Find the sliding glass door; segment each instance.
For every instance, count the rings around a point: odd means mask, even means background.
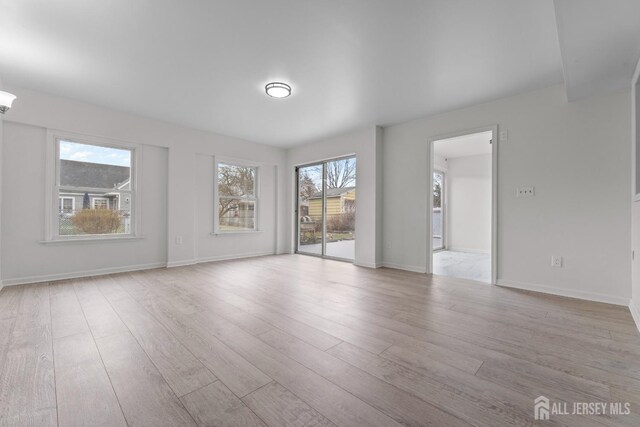
[[[297,243],[296,252],[306,254],[353,261],[355,257],[356,168],[356,157],[347,157],[296,167],[297,191]]]

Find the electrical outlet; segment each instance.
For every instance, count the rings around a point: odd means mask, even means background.
[[[521,187],[516,189],[516,196],[519,197],[531,197],[535,195],[535,187]]]
[[[551,256],[551,265],[552,267],[561,268],[563,265],[563,260],[562,256]]]
[[[504,130],[499,132],[499,141],[502,142],[507,142],[508,140],[508,131],[506,130]]]
[[[183,244],[183,237],[181,236],[176,236],[176,237],[175,241],[177,245],[179,245]]]

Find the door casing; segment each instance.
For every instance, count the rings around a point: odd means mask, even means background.
[[[434,164],[434,143],[438,141],[478,133],[492,131],[492,137],[491,143],[492,147],[492,197],[491,210],[491,285],[497,284],[498,260],[498,162],[498,158],[499,138],[498,125],[490,125],[477,128],[458,131],[434,136],[428,139],[429,149],[429,157],[427,163],[429,167],[428,175],[432,184],[428,186],[427,205],[427,211],[426,215],[427,221],[427,274],[433,274],[433,253],[434,253],[432,241],[433,229],[433,174],[435,169]]]

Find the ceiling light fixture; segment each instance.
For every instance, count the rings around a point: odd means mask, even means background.
[[[268,95],[275,98],[285,98],[291,95],[291,86],[284,83],[278,82],[273,82],[265,85],[265,90]]]
[[[16,98],[16,96],[10,93],[2,91],[0,91],[0,113],[3,114],[11,108],[12,104],[12,103]]]

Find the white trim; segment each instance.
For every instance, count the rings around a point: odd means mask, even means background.
[[[111,235],[95,235],[73,236],[74,238],[40,241],[39,244],[50,245],[82,244],[85,243],[104,243],[129,241],[133,241],[145,239],[145,236],[141,236],[121,235],[113,234]]]
[[[492,197],[491,220],[491,284],[497,284],[498,258],[498,226],[498,156],[499,134],[498,124],[437,135],[427,139],[429,156],[428,161],[428,175],[429,183],[427,186],[427,213],[426,218],[427,224],[427,252],[426,273],[433,273],[433,249],[432,236],[433,232],[432,228],[433,222],[433,198],[432,194],[433,182],[433,173],[436,168],[434,162],[434,144],[436,141],[485,132],[492,132]]]
[[[384,265],[382,263],[378,262],[379,263],[359,262],[353,262],[353,265],[360,267],[366,268],[370,268],[375,269],[380,268]],[[351,260],[346,260],[349,261]]]
[[[169,268],[179,267],[193,265],[197,264],[197,261],[193,259],[188,259],[190,260],[175,261],[167,262],[166,267]]]
[[[176,261],[169,262],[166,264],[167,268],[183,267],[184,266],[195,265],[203,263],[249,258],[272,255],[279,255],[271,251],[263,251],[261,252],[254,252],[230,255],[224,255],[208,257],[204,257],[200,258]]]
[[[636,304],[635,303],[633,299],[632,298],[629,302],[629,309],[630,311],[637,328],[640,332],[640,310]]]
[[[443,250],[445,251],[462,252],[466,253],[481,254],[486,254],[490,255],[491,253],[484,250],[475,249],[467,248],[457,248],[453,247],[455,248],[447,248]]]
[[[263,251],[261,252],[254,252],[238,254],[230,255],[224,255],[208,257],[199,258],[194,261],[193,264],[198,264],[212,262],[221,261],[250,258],[259,257],[263,256],[276,255],[273,251]]]
[[[10,286],[26,284],[37,283],[77,278],[97,276],[118,273],[152,269],[166,267],[166,263],[162,262],[160,263],[153,263],[136,265],[119,267],[98,269],[82,271],[36,276],[31,276],[19,278],[7,279],[2,280],[2,286]]]
[[[106,207],[104,208],[99,208],[102,209],[110,209],[109,203],[109,199],[105,197],[91,197],[91,203],[92,209],[96,209],[96,201],[98,201],[98,200],[106,202]]]
[[[388,262],[383,262],[382,267],[408,271],[412,272],[424,274],[428,272],[424,266],[416,266],[400,264]]]
[[[213,232],[209,232],[210,236],[230,236],[234,235],[253,234],[258,234],[263,233],[266,231],[264,230],[244,230],[240,231],[235,231]]]
[[[75,211],[75,197],[71,196],[59,196],[59,201],[62,201],[62,205],[60,206],[59,207],[59,211],[60,213],[64,213],[65,212],[64,205],[64,200],[71,200],[72,202],[71,212]]]
[[[632,145],[631,149],[632,169],[632,201],[636,202],[640,201],[640,189],[637,184],[638,180],[636,176],[640,171],[637,170],[640,165],[637,165],[636,159],[638,147],[640,143],[640,123],[638,123],[638,107],[640,103],[637,94],[637,86],[640,85],[640,61],[639,59],[631,83],[631,92],[632,104],[631,109],[632,115],[631,119],[632,123]]]
[[[577,290],[572,290],[536,284],[518,282],[499,279],[497,285],[504,287],[513,288],[537,292],[584,300],[625,306],[629,306],[630,300],[629,298],[613,296],[609,295]]]
[[[209,257],[188,260],[169,262],[152,263],[120,267],[98,269],[74,272],[18,278],[8,279],[3,280],[0,285],[0,290],[5,286],[11,286],[70,279],[96,276],[160,268],[170,268],[193,265],[210,262],[250,258],[263,256],[276,255],[273,251],[264,251],[262,252],[257,252],[229,255]]]
[[[131,179],[130,178],[126,180],[123,183],[117,187],[118,190],[129,191],[131,190],[123,190],[123,186],[124,187],[130,184]]]

